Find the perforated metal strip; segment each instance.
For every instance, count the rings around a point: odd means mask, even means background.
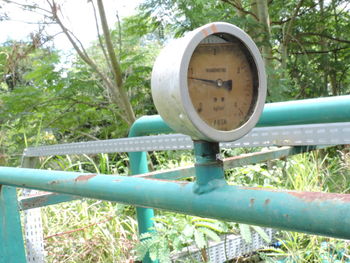
[[[225,239],[220,242],[209,242],[209,245],[206,251],[208,256],[209,262],[216,263],[222,263],[227,262],[232,259],[237,258],[241,256],[246,255],[265,247],[268,247],[269,245],[257,232],[253,231],[251,233],[251,242],[249,243],[245,241],[241,236],[233,235],[228,235]],[[195,260],[202,263],[202,255],[200,250],[194,246],[192,246],[183,250],[182,252],[172,255],[172,262],[188,262],[187,259]],[[276,232],[277,231],[273,229],[265,228],[264,230],[268,237],[272,240]]]
[[[327,145],[350,144],[350,121],[345,123],[335,123],[315,124],[303,125],[281,126],[258,128],[253,129],[252,131],[242,138],[234,142],[225,143],[221,143],[221,147],[225,148],[244,147],[273,146],[290,146]]]
[[[275,145],[279,146],[314,145],[323,145],[350,144],[350,122],[344,123],[334,123],[284,126],[265,127],[261,128],[255,128],[248,134],[237,141],[219,144],[223,148],[248,147],[271,146]],[[112,153],[119,152],[157,151],[164,150],[170,150],[193,149],[193,143],[190,137],[180,134],[172,134],[170,135],[144,136],[142,137],[116,139],[55,145],[49,146],[44,146],[26,149],[23,155],[29,157],[54,155],[79,154]]]
[[[26,253],[26,258],[28,263],[44,263],[45,253],[44,246],[43,231],[41,213],[41,208],[37,208],[33,209],[24,211],[23,220],[24,235],[25,239]],[[35,168],[36,158],[28,158],[23,158],[21,166],[24,168]],[[25,198],[39,192],[37,190],[23,189],[22,198]]]
[[[24,233],[26,245],[26,258],[28,263],[41,263],[45,262],[44,257],[45,252],[44,249],[43,230],[42,223],[41,212],[40,208],[37,208],[24,211]],[[31,195],[39,191],[24,189],[23,194],[24,196]]]

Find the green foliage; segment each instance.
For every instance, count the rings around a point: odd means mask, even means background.
[[[154,218],[155,224],[155,232],[145,234],[141,236],[141,242],[136,247],[137,258],[142,259],[148,252],[152,260],[158,259],[162,262],[170,262],[171,252],[179,252],[190,245],[195,244],[198,249],[205,249],[208,245],[209,239],[217,242],[221,241],[220,234],[228,232],[228,227],[225,223],[215,220],[170,213],[165,213]]]
[[[177,0],[165,0],[159,1],[153,0],[149,0],[141,4],[139,16],[152,23],[150,29],[161,29],[162,31],[163,38],[176,37],[182,36],[185,32],[190,31],[209,22],[222,21],[229,21],[231,15],[235,10],[229,6],[225,6],[223,2],[215,0],[213,1],[197,0],[193,1]]]
[[[147,234],[143,234],[140,238],[141,240],[140,244],[136,250],[137,256],[138,259],[141,260],[145,257],[148,252],[150,259],[154,261],[158,259],[161,263],[170,263],[171,261],[169,255],[170,257],[170,252],[168,244],[166,243],[167,239],[158,235],[154,234],[146,233]]]
[[[269,237],[261,227],[257,226],[242,224],[238,224],[240,232],[239,230],[239,232],[242,237],[245,241],[245,242],[250,243],[252,242],[252,234],[251,229],[252,229],[256,232],[263,238],[266,243],[270,243],[271,241],[271,239]]]
[[[346,241],[313,236],[292,232],[285,232],[283,238],[281,241],[281,248],[268,248],[259,253],[262,258],[270,260],[266,262],[282,262],[286,263],[307,262],[328,262],[339,263],[343,262],[345,263],[350,261],[347,251],[349,251],[349,246]]]
[[[90,68],[78,58],[74,61],[63,61],[61,54],[57,51],[47,48],[32,48],[31,43],[9,43],[0,50],[0,73],[4,79],[0,86],[0,98],[1,104],[0,113],[0,120],[2,135],[10,139],[2,141],[1,150],[5,155],[11,156],[21,153],[25,147],[35,145],[75,141],[79,141],[125,137],[129,127],[119,116],[118,107],[110,103],[106,91],[101,80],[93,74]],[[117,52],[120,58],[124,81],[124,87],[127,91],[135,112],[137,116],[156,114],[151,98],[150,85],[151,66],[160,46],[156,39],[139,38],[138,33],[134,32],[128,21],[133,19],[128,18],[120,31],[118,25],[111,32],[113,40],[119,44]],[[98,44],[94,44],[87,50],[101,67],[105,67],[105,59]],[[67,67],[62,67],[63,64],[72,65]],[[147,40],[147,45],[142,43]]]
[[[271,241],[263,229],[257,226],[250,226],[243,224],[239,224],[217,221],[219,220],[195,217],[184,215],[165,212],[154,218],[155,224],[154,232],[145,234],[141,236],[141,242],[135,247],[137,258],[142,259],[148,252],[152,260],[158,259],[161,262],[170,262],[171,257],[174,253],[183,251],[193,244],[201,251],[203,261],[205,262],[208,260],[204,256],[209,245],[209,241],[219,242],[225,240],[224,236],[230,233],[235,233],[239,232],[247,243],[251,243],[252,229],[255,231],[267,242]],[[190,259],[190,254],[188,256]]]

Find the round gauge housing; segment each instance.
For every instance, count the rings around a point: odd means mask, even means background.
[[[255,44],[247,34],[236,26],[226,23],[217,22],[203,26],[172,42],[162,50],[155,63],[152,74],[152,94],[155,105],[159,113],[167,124],[175,131],[189,135],[195,140],[218,141],[233,141],[243,136],[251,130],[257,122],[263,109],[266,96],[266,76],[263,62],[259,51]]]

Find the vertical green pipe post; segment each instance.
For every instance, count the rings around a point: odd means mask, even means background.
[[[168,133],[172,131],[168,126],[162,119],[161,117],[156,115],[157,116],[146,116],[142,117],[135,121],[135,122],[130,129],[128,137],[134,137],[148,135],[156,133]],[[150,208],[136,207],[137,218],[139,234],[151,232],[153,225],[154,210]],[[130,152],[129,155],[131,173],[132,175],[141,174],[149,172],[146,152]],[[155,263],[159,261],[152,261],[147,254],[143,260],[144,263]]]
[[[196,180],[193,191],[197,194],[203,194],[208,193],[220,187],[227,185],[224,174],[223,162],[220,155],[220,150],[219,143],[214,142],[198,141],[194,141],[195,167]]]
[[[17,198],[16,188],[4,185],[0,185],[0,262],[3,263],[7,262],[26,263],[24,244],[22,233],[21,223]]]

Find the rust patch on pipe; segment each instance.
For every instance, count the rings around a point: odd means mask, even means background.
[[[47,184],[52,185],[58,184],[61,182],[58,180],[54,180],[52,181],[51,181]]]
[[[218,32],[217,28],[215,24],[212,24],[210,27],[213,32],[213,33],[217,33]]]
[[[46,195],[44,196],[38,196],[32,199],[32,203],[25,203],[22,207],[22,209],[28,209],[38,207],[42,207],[44,203],[47,203],[48,201],[48,196]]]
[[[189,174],[188,173],[189,178],[190,176],[194,176],[194,174],[190,173],[190,169],[195,167],[193,166],[195,165],[188,165],[190,166],[186,166],[178,168],[171,169],[165,170],[155,171],[141,174],[133,175],[129,176],[132,177],[138,177],[143,178],[150,177],[154,177],[157,175],[161,174],[174,173],[179,172],[180,174],[183,170],[184,171],[188,170]]]
[[[350,202],[350,194],[344,194],[330,193],[310,192],[289,192],[287,193],[298,198],[302,199],[307,202],[320,201],[331,201]]]
[[[66,180],[54,180],[49,182],[48,184],[51,185],[59,184],[63,183],[67,183],[72,182],[72,181],[76,183],[81,182],[86,182],[92,178],[98,175],[94,174],[87,174],[85,175],[81,175],[77,177],[73,180],[72,179]]]
[[[253,198],[249,200],[251,201],[250,202],[249,207],[253,207],[255,202],[255,199]]]
[[[85,175],[81,175],[74,179],[76,180],[73,181],[78,182],[83,182],[87,181],[96,176],[96,174],[89,174]]]
[[[270,192],[285,193],[300,199],[307,202],[322,201],[337,201],[341,202],[350,203],[350,194],[329,193],[317,192],[304,192],[298,191],[284,190],[267,188],[253,187],[245,187],[241,186],[240,189],[250,190],[254,190]],[[264,202],[266,203],[268,199]]]
[[[175,183],[181,186],[185,186],[190,182],[188,181],[171,180],[161,179],[155,178],[145,178],[143,179],[149,180],[163,182]]]
[[[270,204],[269,203],[272,201],[270,199],[266,199],[264,203],[266,206]]]
[[[241,186],[238,188],[246,190],[257,190],[261,191],[274,192],[283,192],[288,193],[287,191],[276,189],[270,188],[254,187],[249,187]]]
[[[224,162],[226,161],[237,160],[247,158],[247,157],[258,156],[262,154],[261,152],[255,152],[253,153],[241,154],[241,155],[225,158],[224,157]]]

